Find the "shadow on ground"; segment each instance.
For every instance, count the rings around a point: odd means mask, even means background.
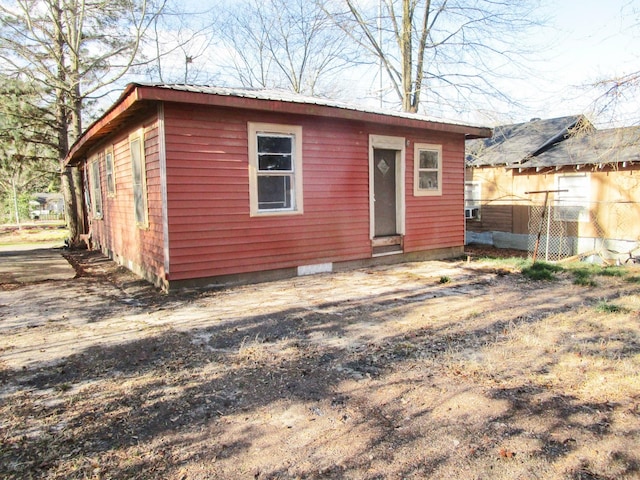
[[[558,287],[544,286],[517,305],[491,301],[493,294],[506,295],[536,286],[517,277],[501,274],[489,281],[471,278],[462,284],[393,290],[383,298],[368,296],[346,302],[326,302],[310,308],[285,308],[262,315],[241,315],[226,321],[211,321],[209,326],[165,331],[140,339],[111,346],[92,346],[53,365],[2,371],[0,473],[3,478],[363,478],[556,478],[581,479],[638,478],[640,470],[636,448],[640,435],[638,398],[625,391],[608,400],[591,401],[555,381],[550,374],[573,352],[560,335],[545,347],[549,354],[538,357],[530,376],[519,374],[527,368],[514,357],[500,359],[499,352],[518,341],[526,358],[525,336],[550,329],[545,325],[578,310],[588,313],[597,299],[584,294],[541,303]],[[177,297],[155,297],[145,289],[134,308],[180,308]],[[619,354],[639,362],[638,324],[624,331],[628,341]],[[620,332],[595,332],[584,345],[597,345]],[[477,295],[478,310],[458,310],[471,290]],[[186,297],[186,302],[209,295],[200,292]],[[429,317],[437,303],[439,319]],[[584,348],[584,354],[595,362],[597,358]],[[371,335],[360,326],[370,325]]]

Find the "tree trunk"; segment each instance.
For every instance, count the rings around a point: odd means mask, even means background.
[[[78,167],[61,165],[61,188],[65,204],[65,215],[70,237],[70,247],[77,247],[80,243],[79,235],[86,232],[87,228],[85,220],[84,189],[84,184],[81,171]]]
[[[75,90],[72,95],[62,87],[67,84],[68,76],[65,49],[65,39],[61,29],[63,10],[59,2],[52,10],[55,16],[54,23],[57,54],[57,74],[58,86],[56,90],[56,118],[58,142],[58,155],[61,171],[61,188],[64,199],[66,221],[70,236],[69,243],[71,248],[78,246],[81,242],[79,237],[85,230],[82,180],[78,167],[64,166],[64,161],[69,150],[69,115],[70,111],[68,103],[72,102],[73,133],[78,134],[81,127],[81,122],[77,112],[81,107],[81,102],[78,101],[79,96]]]
[[[415,112],[415,108],[412,101],[412,73],[411,75],[412,65],[412,11],[410,5],[410,0],[403,0],[402,32],[400,49],[402,57],[402,77],[403,103],[402,107],[405,112]]]
[[[14,206],[16,222],[18,229],[20,230],[22,229],[20,221],[19,212],[18,200],[18,196],[15,178],[12,178],[12,185],[14,201]]]

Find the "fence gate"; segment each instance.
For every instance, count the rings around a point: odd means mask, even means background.
[[[529,211],[529,227],[528,248],[529,256],[532,257],[538,243],[537,256],[537,260],[552,261],[557,261],[570,256],[577,254],[575,242],[570,235],[572,229],[568,222],[561,220],[556,211],[556,207],[550,202],[545,205],[531,205]]]

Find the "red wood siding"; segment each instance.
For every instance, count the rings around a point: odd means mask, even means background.
[[[114,196],[109,196],[107,192],[104,160],[101,161],[101,179],[103,199],[103,219],[91,219],[93,237],[103,249],[113,253],[126,265],[161,278],[164,274],[162,211],[158,126],[156,117],[132,126],[96,149],[91,150],[89,156],[113,146],[114,158],[114,171],[116,191]],[[148,228],[139,228],[135,223],[132,181],[132,170],[129,145],[129,134],[144,126],[147,193],[148,205]]]
[[[170,253],[170,280],[179,280],[291,267],[308,264],[362,259],[372,257],[369,233],[369,134],[400,136],[411,140],[406,152],[406,252],[464,245],[463,188],[464,137],[460,134],[447,134],[395,128],[384,128],[355,122],[289,115],[274,114],[177,104],[165,104],[168,210]],[[304,214],[262,217],[249,217],[248,139],[247,125],[249,121],[303,126],[303,152]],[[413,142],[443,143],[444,170],[443,196],[413,198]]]
[[[406,152],[406,234],[404,242],[404,252],[412,252],[440,248],[464,246],[464,136],[460,134],[444,134],[432,132],[428,132],[417,137],[412,137]],[[442,196],[421,196],[417,197],[413,195],[414,166],[414,143],[442,144]]]
[[[400,129],[383,129],[372,127],[371,134],[403,137],[407,140],[405,150],[405,227],[404,252],[407,253],[434,249],[464,246],[464,240],[464,135],[431,131]],[[442,175],[443,188],[441,196],[413,196],[414,174],[414,146],[417,143],[442,145],[443,166]]]
[[[464,242],[464,139],[462,134],[383,126],[354,121],[213,107],[166,103],[164,108],[169,256],[169,280],[174,281],[293,267],[310,264],[366,259],[372,256],[369,219],[369,135],[384,135],[405,138],[405,206],[406,232],[403,251],[408,252],[463,246]],[[164,244],[159,123],[155,116],[131,125],[88,154],[95,154],[113,145],[116,196],[107,196],[104,160],[101,164],[103,219],[93,219],[93,233],[100,245],[135,270],[164,279]],[[248,121],[302,126],[304,214],[250,217],[248,163]],[[443,148],[443,195],[413,197],[413,153],[415,143],[441,144]],[[135,225],[129,135],[142,126],[145,131],[146,174],[149,221],[148,229]]]
[[[351,123],[296,117],[261,114],[169,104],[165,108],[170,256],[170,279],[177,280],[291,267],[300,265],[365,258],[370,256],[368,212],[368,138]],[[299,125],[303,126],[303,175],[304,213],[300,215],[249,217],[248,140],[247,121]],[[360,162],[353,163],[352,158],[361,158]]]

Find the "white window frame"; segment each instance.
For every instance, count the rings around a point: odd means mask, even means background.
[[[303,163],[302,154],[302,127],[294,125],[248,122],[248,131],[249,177],[250,209],[250,216],[265,216],[303,214],[303,180],[302,167]],[[260,171],[259,166],[258,136],[290,137],[292,141],[292,170],[282,171]],[[291,206],[286,208],[263,209],[259,208],[258,177],[285,176],[290,178],[291,186]]]
[[[110,147],[105,150],[104,154],[105,162],[105,177],[106,182],[107,194],[110,197],[114,197],[116,193],[115,173],[114,162],[114,152],[113,147]]]
[[[443,183],[442,172],[443,168],[442,163],[442,145],[436,144],[416,143],[414,146],[414,196],[441,196]],[[427,151],[436,152],[438,156],[438,163],[437,168],[420,168],[420,152]],[[436,188],[425,188],[420,186],[420,172],[436,172],[438,181]]]
[[[134,213],[134,218],[137,226],[141,228],[148,228],[148,203],[147,194],[146,171],[146,161],[144,139],[144,128],[142,127],[129,136],[129,145],[132,170],[133,207]],[[138,151],[140,164],[140,179],[136,182],[136,171],[134,163],[134,155],[136,150]],[[136,191],[139,190],[138,196],[143,203],[141,209],[143,218],[139,218],[138,213],[138,209],[136,205]],[[134,146],[136,141],[138,141],[138,147]]]
[[[480,219],[482,194],[482,181],[465,181],[464,186],[464,193],[465,219]]]
[[[590,222],[590,216],[589,212],[591,199],[591,179],[589,173],[579,173],[577,174],[564,174],[556,176],[555,182],[557,191],[567,189],[562,183],[562,179],[581,179],[583,184],[571,189],[567,192],[557,192],[555,198],[554,219],[557,220],[571,222]]]
[[[90,174],[91,200],[91,205],[92,215],[94,219],[101,219],[103,215],[102,193],[101,188],[100,163],[100,155],[90,163]]]
[[[465,207],[470,207],[479,208],[481,204],[482,198],[482,181],[465,181]],[[469,195],[469,191],[473,192]]]

